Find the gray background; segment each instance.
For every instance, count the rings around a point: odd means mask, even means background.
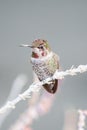
[[[16,76],[21,73],[25,73],[29,78],[29,84],[32,83],[32,77],[31,75],[32,71],[30,63],[28,63],[28,58],[30,57],[31,51],[27,49],[23,48],[19,48],[19,45],[23,43],[30,43],[34,40],[38,38],[42,38],[48,40],[52,48],[60,57],[60,63],[64,71],[69,68],[73,65],[77,66],[80,64],[86,64],[87,62],[87,5],[87,0],[35,0],[37,1],[31,0],[0,0],[0,106],[3,105],[8,95],[11,88],[12,83]],[[63,81],[60,87],[59,93],[57,93],[55,101],[53,106],[50,112],[45,116],[41,118],[34,122],[33,127],[34,130],[61,130],[63,129],[64,121],[64,114],[67,109],[72,108],[78,109],[79,108],[83,109],[87,109],[87,73],[86,73],[72,77],[66,77]],[[16,109],[9,115],[5,121],[3,127],[2,125],[2,130],[7,130],[12,123],[19,117],[19,115],[26,104],[26,102],[22,102],[18,104]]]

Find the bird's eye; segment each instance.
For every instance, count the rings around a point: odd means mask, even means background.
[[[37,48],[42,49],[43,49],[43,46],[40,46]]]
[[[43,49],[43,46],[40,46],[41,49]]]

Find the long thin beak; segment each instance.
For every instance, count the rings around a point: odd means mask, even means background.
[[[21,43],[20,47],[27,47],[34,48],[32,45],[22,44]]]

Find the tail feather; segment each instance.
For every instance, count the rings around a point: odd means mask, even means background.
[[[58,85],[58,80],[56,79],[54,80],[53,80],[51,84],[44,84],[43,86],[49,93],[53,94],[57,91]]]

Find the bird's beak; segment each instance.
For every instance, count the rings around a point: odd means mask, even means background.
[[[27,47],[34,48],[34,46],[25,44],[21,44],[20,47]]]

